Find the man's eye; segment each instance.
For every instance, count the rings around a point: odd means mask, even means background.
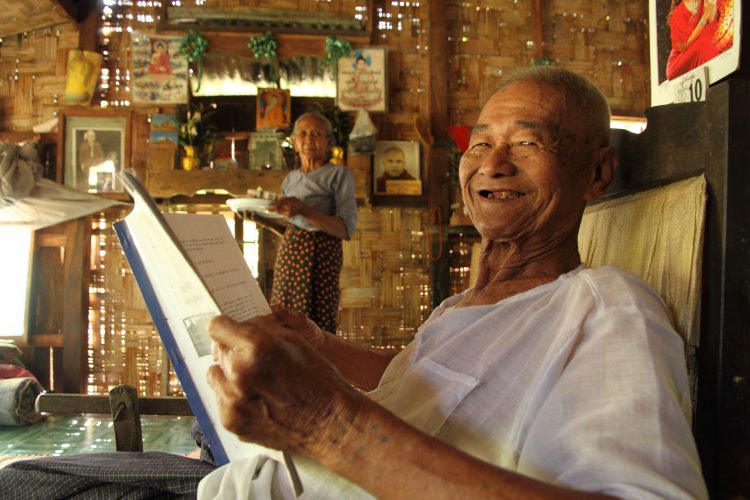
[[[490,147],[490,144],[485,142],[479,142],[481,143],[476,143],[470,146],[470,149],[475,149],[485,147]]]
[[[517,146],[537,146],[537,145],[534,141],[530,140],[520,140],[522,141],[518,141],[514,144]]]

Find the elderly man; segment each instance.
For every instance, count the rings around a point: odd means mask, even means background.
[[[483,240],[477,285],[441,303],[408,346],[398,356],[354,346],[323,332],[302,316],[284,311],[239,324],[224,317],[215,318],[211,330],[216,361],[208,380],[217,393],[223,424],[243,439],[294,453],[309,498],[516,498],[551,497],[703,498],[707,496],[691,431],[687,376],[681,339],[673,329],[661,298],[638,278],[614,267],[589,269],[581,263],[576,241],[584,205],[606,193],[617,161],[609,143],[609,110],[604,96],[583,78],[558,68],[536,68],[510,77],[484,106],[459,167],[463,200]],[[290,496],[290,488],[274,461],[236,461],[213,472],[200,483],[199,498],[223,497]]]

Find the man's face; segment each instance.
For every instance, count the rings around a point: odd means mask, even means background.
[[[473,222],[484,238],[500,241],[529,241],[542,246],[560,238],[569,237],[571,231],[576,230],[583,207],[589,168],[588,157],[580,152],[586,124],[570,119],[578,114],[570,110],[564,93],[556,89],[531,82],[515,82],[492,96],[483,108],[471,135],[469,146],[460,163],[459,175],[464,201]]]
[[[401,175],[405,168],[405,154],[400,150],[391,150],[384,153],[382,161],[384,170],[387,175],[391,177],[397,177]]]

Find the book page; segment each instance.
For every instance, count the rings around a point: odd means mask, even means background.
[[[203,279],[204,283],[216,302],[222,313],[237,321],[243,321],[260,314],[269,314],[270,308],[257,283],[247,265],[236,241],[228,229],[226,220],[220,215],[198,215],[198,220],[188,214],[163,214],[167,222],[192,262],[193,266]]]

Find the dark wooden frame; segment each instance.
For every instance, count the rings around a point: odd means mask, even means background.
[[[59,113],[56,181],[65,184],[65,169],[72,167],[66,164],[67,148],[67,130],[72,118],[79,117],[96,119],[101,118],[106,119],[119,118],[123,118],[123,149],[121,156],[122,163],[121,168],[128,168],[131,164],[132,111],[124,109],[107,109],[75,107],[61,108]]]
[[[709,88],[706,102],[664,106],[647,109],[648,126],[642,135],[619,133],[615,139],[621,163],[613,196],[633,189],[656,185],[702,173],[707,178],[708,194],[704,243],[700,346],[690,356],[690,371],[696,381],[694,429],[704,473],[712,498],[750,498],[750,343],[750,328],[746,312],[750,309],[750,185],[750,145],[746,135],[750,125],[750,80],[731,79]]]

